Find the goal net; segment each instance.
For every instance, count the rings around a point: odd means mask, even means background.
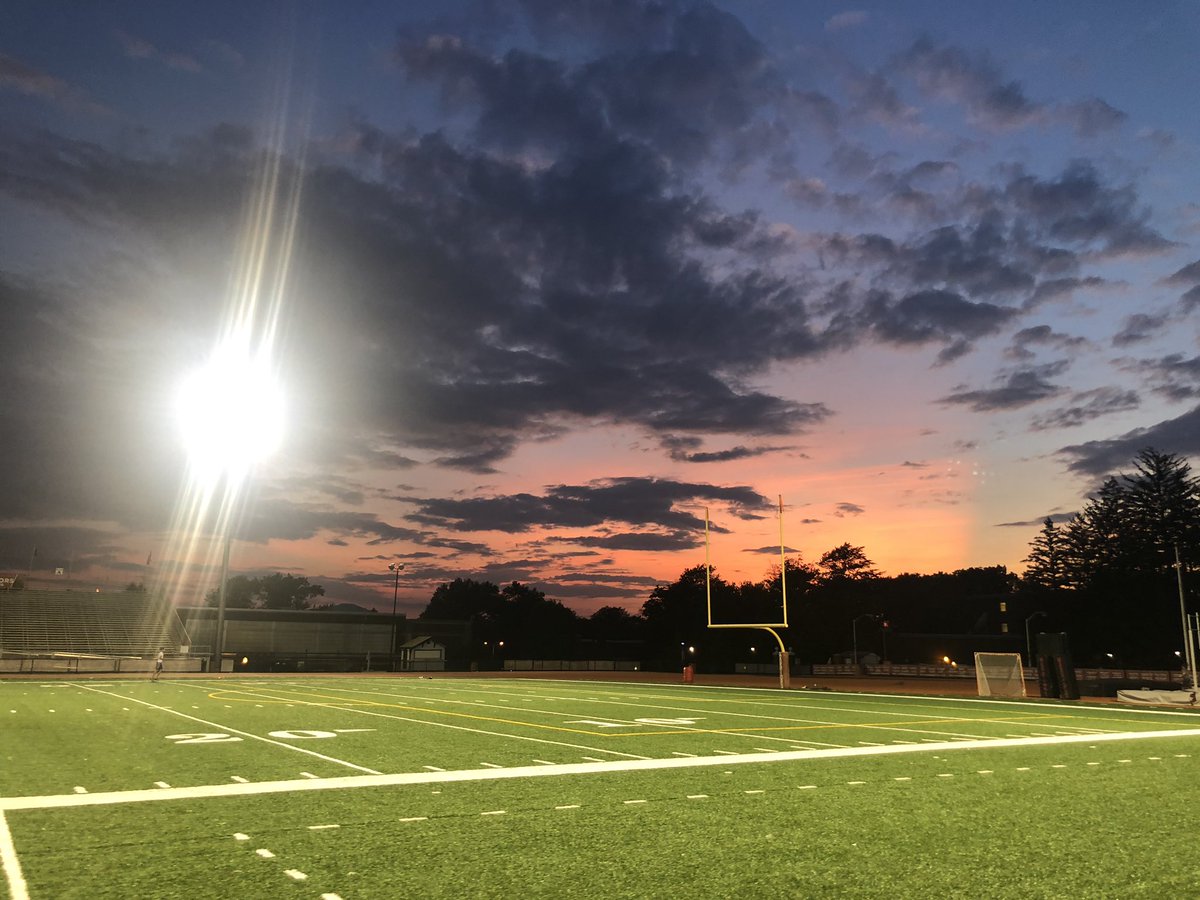
[[[979,697],[1025,697],[1026,694],[1020,653],[999,653],[975,652],[976,677]]]

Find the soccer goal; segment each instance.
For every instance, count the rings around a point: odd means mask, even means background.
[[[1017,653],[999,653],[978,652],[974,653],[978,693],[982,697],[1025,697],[1026,693],[1021,656]]]

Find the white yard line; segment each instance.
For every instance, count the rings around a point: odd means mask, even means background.
[[[308,791],[437,783],[486,781],[519,778],[577,775],[751,764],[769,765],[789,761],[918,753],[1039,746],[1185,737],[1200,737],[1200,729],[1188,729],[1011,739],[997,739],[913,745],[895,745],[781,752],[770,754],[756,753],[689,758],[643,759],[486,769],[331,777],[319,781],[303,780],[211,785],[180,788],[0,798],[0,816],[6,811],[90,806],[186,799],[232,797]]]
[[[533,737],[526,735],[511,734],[437,721],[416,718],[338,704],[353,704],[361,701],[351,698],[332,698],[327,702],[304,700],[284,694],[284,698],[276,697],[268,698],[277,702],[283,698],[302,706],[309,706],[341,712],[375,717],[472,733],[507,739],[524,741],[568,748],[636,760],[646,760],[650,757],[603,748]],[[225,687],[224,690],[239,690]],[[283,693],[279,687],[274,689]],[[266,696],[260,691],[255,693]],[[440,711],[432,711],[435,715]]]
[[[28,900],[29,896],[27,885],[24,879],[13,841],[2,811],[0,811],[0,862],[2,866],[11,900]]]

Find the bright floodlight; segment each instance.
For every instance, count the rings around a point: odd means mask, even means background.
[[[264,458],[278,447],[283,433],[284,406],[282,391],[266,360],[238,349],[226,348],[215,353],[206,366],[193,373],[184,383],[179,393],[177,411],[186,446],[194,467],[205,476],[215,477],[223,473],[235,478],[240,476],[254,463]]]

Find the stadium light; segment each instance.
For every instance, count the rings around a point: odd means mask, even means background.
[[[177,418],[190,459],[198,475],[215,481],[222,476],[240,480],[254,463],[269,456],[280,445],[284,428],[284,406],[282,390],[266,358],[236,344],[227,344],[216,351],[208,362],[193,372],[182,384],[177,399]]]
[[[206,496],[215,491],[218,482],[225,481],[222,516],[224,535],[213,658],[218,673],[222,663],[230,550],[233,538],[234,512],[240,489],[254,464],[268,457],[281,443],[284,427],[284,396],[265,352],[254,353],[245,341],[233,340],[220,344],[208,361],[184,380],[177,396],[177,419],[192,470],[193,481]]]

